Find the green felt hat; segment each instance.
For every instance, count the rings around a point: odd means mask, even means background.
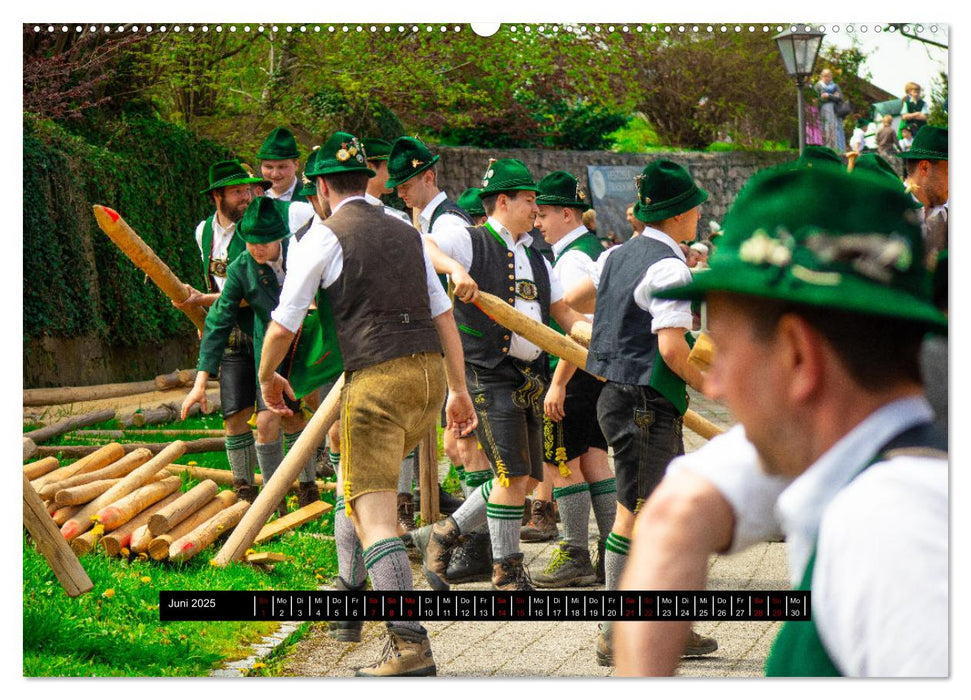
[[[481,189],[473,187],[465,190],[459,197],[457,201],[458,206],[471,216],[485,216],[485,212],[479,194]]]
[[[585,194],[577,178],[565,171],[555,171],[542,178],[537,184],[540,191],[535,202],[539,205],[550,205],[574,208],[584,211],[590,208],[590,204],[584,201]]]
[[[372,161],[388,160],[392,149],[392,144],[384,139],[376,138],[363,138],[362,140],[367,156],[367,160]]]
[[[299,158],[299,153],[293,133],[284,127],[278,127],[272,130],[264,141],[256,157],[262,160],[282,160]]]
[[[903,189],[889,184],[886,177],[865,172],[849,174],[839,167],[821,164],[811,168],[778,167],[755,174],[741,191],[724,220],[724,234],[709,261],[710,269],[696,272],[690,284],[657,292],[659,298],[696,300],[715,290],[871,315],[889,316],[946,328],[946,317],[935,308],[931,300],[929,275],[924,266],[924,247],[916,213]]]
[[[898,158],[909,160],[948,160],[948,129],[934,126],[923,126],[918,131],[909,150],[898,154]]]
[[[255,177],[246,171],[238,159],[226,161],[220,161],[210,166],[209,175],[209,186],[200,192],[204,194],[223,187],[247,184],[261,184],[265,182],[262,178]]]
[[[822,163],[842,165],[843,161],[838,153],[829,147],[817,145],[807,145],[800,156],[795,162],[796,167],[813,167],[815,164]]]
[[[291,233],[288,224],[288,203],[268,197],[257,197],[250,202],[236,228],[236,232],[246,243],[257,244],[266,244],[289,237]]]
[[[393,188],[405,182],[433,166],[441,157],[433,154],[419,139],[411,137],[400,137],[393,144],[389,154],[388,162],[389,178],[385,186]]]
[[[316,160],[316,156],[319,148],[315,148],[310,154],[307,159],[305,166],[301,184],[301,188],[296,194],[305,197],[316,195],[316,185],[315,180],[308,175],[312,169]]]
[[[316,155],[312,168],[308,168],[306,172],[308,179],[313,179],[319,176],[341,173],[354,172],[364,172],[370,177],[375,177],[375,172],[367,167],[367,156],[363,146],[358,138],[348,133],[338,131],[331,136],[324,145],[315,151]]]
[[[527,167],[521,160],[509,158],[495,160],[491,159],[481,182],[482,186],[480,193],[480,197],[499,192],[523,190],[533,191],[539,193],[539,189],[536,185]]]
[[[635,180],[639,198],[634,208],[635,217],[646,224],[668,219],[692,209],[708,199],[708,193],[697,185],[686,169],[670,160],[661,159],[650,162]]]
[[[855,163],[853,173],[864,173],[884,178],[888,183],[896,186],[902,188],[904,187],[901,177],[887,161],[881,156],[875,153],[864,153],[857,157]]]

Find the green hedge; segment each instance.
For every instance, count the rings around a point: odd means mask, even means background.
[[[199,139],[183,128],[146,116],[122,117],[100,138],[75,136],[53,122],[37,120],[25,115],[23,138],[24,233],[24,339],[43,336],[74,337],[94,333],[116,345],[142,345],[189,333],[193,327],[186,317],[173,307],[161,291],[118,250],[97,225],[91,206],[101,204],[116,210],[182,280],[197,287],[203,283],[200,258],[193,234],[196,224],[212,211],[211,202],[198,192],[206,186],[210,163],[230,156],[224,147]]]

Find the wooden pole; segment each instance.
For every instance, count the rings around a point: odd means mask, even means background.
[[[55,502],[59,507],[80,505],[88,503],[98,496],[104,493],[113,486],[121,481],[121,477],[100,480],[91,482],[60,490],[55,494]]]
[[[429,524],[435,522],[439,517],[439,492],[437,450],[437,431],[433,425],[418,446],[419,454],[420,513],[423,524]]]
[[[295,478],[324,439],[328,430],[339,417],[340,407],[340,396],[344,383],[343,374],[336,382],[299,437],[278,467],[273,478],[262,489],[248,512],[212,561],[213,565],[223,567],[234,561],[241,560],[247,548],[251,546],[263,525],[274,510]]]
[[[57,387],[33,389],[24,389],[23,394],[23,406],[40,406],[66,404],[86,401],[128,396],[179,387],[194,381],[196,370],[181,370],[146,381],[70,387]]]
[[[707,420],[699,414],[691,410],[687,410],[683,418],[683,424],[701,437],[709,440],[714,437],[724,432],[724,429]]]
[[[121,217],[118,213],[111,209],[96,204],[93,208],[97,222],[105,233],[139,269],[145,272],[160,289],[173,301],[181,303],[187,299],[189,295],[186,287],[171,270]],[[199,307],[192,307],[184,311],[200,332],[204,330],[205,314]]]
[[[138,437],[168,437],[168,438],[185,436],[194,437],[226,437],[225,429],[187,429],[183,430],[173,429],[154,429],[96,430],[88,429],[75,431],[70,436],[81,439],[94,438],[127,439]]]
[[[23,471],[29,480],[34,480],[59,468],[59,461],[53,457],[46,457],[37,461],[24,465]]]
[[[35,455],[37,451],[37,446],[33,439],[24,436],[23,441],[23,462]]]
[[[147,550],[152,559],[159,561],[167,559],[169,554],[169,549],[172,543],[188,534],[222,510],[234,504],[237,499],[235,493],[230,490],[223,490],[208,503],[169,531],[152,539]]]
[[[82,506],[65,506],[57,508],[51,515],[54,522],[59,527],[81,510]]]
[[[25,433],[23,437],[32,439],[36,443],[41,443],[54,437],[68,432],[77,428],[111,420],[115,417],[115,411],[111,409],[106,409],[73,417],[49,426]]]
[[[62,535],[69,540],[87,531],[92,526],[91,517],[103,508],[111,504],[152,480],[161,470],[184,453],[184,444],[180,441],[175,441],[167,448],[144,464],[126,476],[116,485],[87,505],[76,515],[64,523],[61,529]]]
[[[148,522],[148,528],[153,536],[163,534],[188,517],[210,500],[215,497],[218,492],[218,486],[213,480],[207,480],[200,483],[185,493],[175,502],[161,511],[156,512]]]
[[[226,469],[210,468],[177,464],[173,464],[167,467],[168,472],[175,475],[187,474],[189,478],[199,480],[211,479],[221,486],[233,486],[233,477],[231,471]],[[316,483],[320,491],[332,491],[336,489],[336,482],[324,481],[318,479]],[[262,474],[255,474],[254,479],[255,486],[263,486]],[[297,492],[299,483],[294,479],[288,492]]]
[[[28,478],[23,476],[23,514],[24,524],[35,544],[47,561],[61,585],[69,596],[75,597],[92,590],[93,584],[73,552],[59,532],[39,497],[29,483]]]
[[[53,471],[31,482],[32,487],[39,491],[46,485],[62,481],[70,477],[98,470],[124,457],[124,447],[118,443],[112,443],[103,446],[97,447],[83,458],[78,460],[72,464]]]
[[[173,389],[156,390],[124,397],[91,400],[67,404],[24,407],[24,418],[41,422],[48,422],[53,416],[59,420],[71,416],[75,416],[97,411],[114,410],[117,420],[121,423],[126,415],[160,406],[180,406],[190,389],[183,387],[171,388]],[[218,397],[218,382],[207,382],[207,399],[211,402],[213,397]]]
[[[238,524],[250,507],[250,502],[240,501],[219,512],[187,535],[173,542],[169,549],[169,559],[175,562],[182,562],[187,561],[211,544],[220,536]]]
[[[181,479],[175,476],[171,476],[156,482],[147,484],[100,510],[96,514],[97,519],[103,524],[106,530],[112,530],[127,522],[140,512],[151,505],[159,501],[180,488]]]
[[[135,450],[114,462],[96,470],[79,474],[51,483],[46,484],[39,489],[39,494],[43,498],[56,498],[57,493],[62,490],[105,479],[124,477],[132,471],[147,462],[151,457],[151,453],[147,450]]]
[[[38,447],[40,454],[51,456],[59,454],[65,457],[85,456],[93,453],[100,449],[99,446],[89,445],[53,445]],[[184,442],[184,454],[197,454],[211,452],[221,452],[225,450],[225,438],[203,438]],[[145,449],[154,454],[158,454],[168,447],[171,443],[125,443],[122,449],[126,451],[133,451],[137,449]]]
[[[112,531],[105,534],[101,539],[101,545],[108,556],[117,556],[121,554],[123,549],[129,547],[133,531],[146,524],[151,515],[159,509],[165,507],[179,498],[180,493],[174,492],[161,501],[151,506],[124,524]],[[72,548],[77,541],[90,536],[90,532],[71,541]]]

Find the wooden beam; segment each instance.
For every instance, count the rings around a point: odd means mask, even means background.
[[[64,457],[76,457],[89,455],[101,448],[95,445],[52,445],[39,447],[38,452],[46,456],[54,456],[59,454]],[[197,454],[211,452],[220,452],[225,450],[225,438],[203,438],[184,442],[184,454]],[[124,451],[129,452],[139,449],[146,449],[154,454],[158,454],[168,447],[171,443],[163,442],[161,443],[125,443],[123,447]]]
[[[264,526],[259,532],[255,539],[253,544],[260,544],[272,538],[280,535],[308,522],[319,518],[334,508],[332,505],[321,501],[317,501],[295,511]]]
[[[181,370],[146,381],[104,384],[99,385],[29,389],[23,390],[23,406],[38,406],[67,404],[86,401],[128,396],[183,386],[194,381],[196,370]]]
[[[425,438],[418,444],[419,458],[419,469],[420,509],[422,524],[430,524],[439,519],[439,492],[437,450],[437,431],[434,424],[426,434]]]
[[[66,593],[74,598],[93,589],[93,584],[75,555],[58,530],[39,497],[31,486],[26,476],[23,476],[23,514],[24,524],[35,544],[45,558]]]

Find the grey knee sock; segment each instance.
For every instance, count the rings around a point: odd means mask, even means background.
[[[601,540],[605,540],[613,525],[616,515],[616,481],[613,477],[590,484],[591,503]]]
[[[302,483],[313,483],[316,479],[316,473],[315,456],[312,452],[308,459],[307,463],[300,472],[298,476],[298,481]],[[286,452],[288,453],[304,431],[300,430],[294,433],[284,433],[283,440],[283,444]]]
[[[589,518],[591,506],[591,498],[589,484],[583,482],[565,487],[553,489],[553,496],[557,503],[563,528],[563,539],[572,546],[584,549],[588,549],[589,523]]]
[[[257,453],[254,446],[255,442],[252,432],[248,432],[238,435],[229,435],[226,439],[226,450],[229,463],[235,480],[241,480],[249,484],[254,484],[255,469],[257,462]]]
[[[630,543],[629,539],[611,532],[606,537],[605,558],[605,590],[618,590],[619,580],[627,561]]]
[[[487,515],[487,502],[492,489],[493,482],[489,480],[476,489],[472,490],[462,505],[452,516],[461,533],[467,534],[486,524]]]
[[[265,443],[256,443],[255,447],[261,474],[263,478],[263,484],[265,485],[269,482],[283,458],[283,443],[282,438],[278,435],[277,439],[271,442]]]
[[[404,493],[411,494],[413,491],[413,483],[415,471],[415,467],[416,451],[412,451],[401,463],[400,467],[398,483],[398,493]]]
[[[473,490],[477,490],[481,488],[484,483],[489,483],[489,492],[491,492],[493,476],[491,469],[476,471],[466,472],[466,485],[464,487],[466,499]],[[488,523],[484,521],[481,525],[466,531],[466,534],[473,533],[477,533],[488,534]],[[488,493],[485,493],[485,499],[488,500]]]
[[[353,587],[357,587],[364,583],[367,576],[362,549],[354,525],[346,515],[343,497],[338,495],[336,499],[334,525],[335,539],[338,561],[338,574],[346,582]]]
[[[496,504],[489,502],[487,506],[488,525],[492,544],[494,561],[520,552],[520,534],[522,519],[525,509],[524,505],[517,506]]]
[[[396,537],[377,541],[364,551],[364,561],[367,568],[373,590],[413,590],[413,580],[411,568],[404,545],[400,538]],[[389,623],[389,627],[403,627],[417,632],[424,631],[417,621],[399,621]]]

